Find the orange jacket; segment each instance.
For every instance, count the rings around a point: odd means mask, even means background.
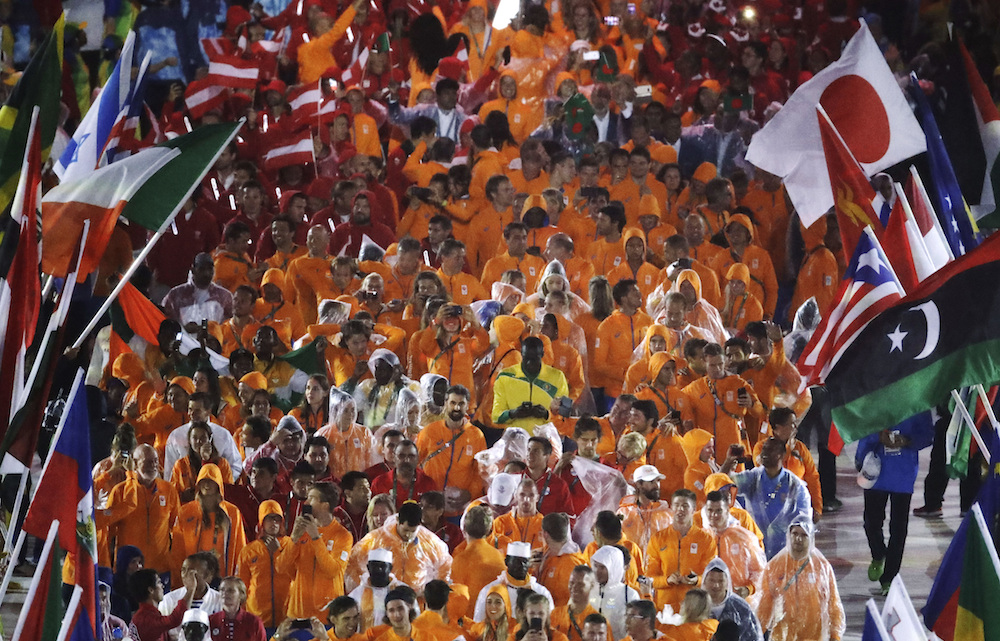
[[[248,278],[248,272],[252,265],[249,256],[245,254],[236,254],[223,250],[218,250],[213,255],[215,269],[214,282],[233,293],[239,285],[256,285]]]
[[[610,395],[616,396],[623,387],[626,372],[634,350],[641,343],[647,328],[654,322],[647,314],[640,310],[630,317],[619,310],[615,311],[599,325],[595,345],[595,357],[591,362],[590,376],[592,386],[605,388]]]
[[[729,309],[725,310],[725,306],[718,308],[724,327],[742,332],[748,323],[763,320],[763,309],[759,300],[751,291],[752,282],[748,267],[742,263],[734,263],[729,268],[727,275],[728,281],[738,280],[744,283],[745,290],[742,296],[735,297]]]
[[[538,513],[530,517],[517,517],[512,511],[497,518],[493,521],[493,534],[499,536],[505,536],[511,541],[520,541],[529,543],[533,549],[542,547],[543,541],[541,528],[543,515]]]
[[[613,286],[622,280],[635,279],[642,296],[644,309],[646,300],[659,283],[659,270],[651,263],[644,261],[634,271],[626,259],[622,262],[607,273],[608,282]],[[625,240],[633,236],[642,239],[642,233],[634,230],[626,230]]]
[[[489,333],[477,323],[464,327],[455,343],[443,349],[437,339],[435,333],[422,334],[417,348],[428,364],[428,372],[444,376],[452,385],[459,384],[466,386],[472,394],[472,399],[475,403],[477,395],[473,377],[473,368],[475,360],[481,357],[490,347]]]
[[[182,494],[187,490],[193,490],[196,486],[198,475],[193,470],[191,460],[189,456],[184,456],[176,461],[172,470],[170,483],[173,485],[178,495]],[[219,467],[223,479],[233,478],[231,468],[227,460],[221,456],[216,456],[215,460],[205,461]]]
[[[486,262],[481,280],[484,290],[489,290],[494,282],[499,282],[505,271],[515,269],[519,271],[526,277],[526,291],[531,292],[536,290],[538,286],[538,280],[546,266],[545,260],[537,256],[525,254],[519,259],[505,251],[503,254],[493,257]]]
[[[557,631],[565,635],[568,641],[582,641],[582,634],[585,618],[591,614],[600,614],[592,605],[588,604],[580,613],[570,613],[568,603],[554,607],[550,616],[550,625]],[[610,624],[607,628],[607,641],[612,641],[613,637]]]
[[[467,305],[476,300],[484,300],[490,298],[489,293],[485,290],[480,281],[470,274],[463,272],[459,272],[453,276],[447,276],[441,269],[437,269],[437,274],[441,279],[447,292],[450,294],[452,304]]]
[[[585,555],[579,552],[570,552],[556,555],[544,556],[536,578],[551,594],[554,606],[558,608],[567,604],[570,596],[568,582],[574,568],[578,565],[589,565],[589,560]],[[572,548],[577,549],[574,543]]]
[[[318,313],[317,309],[319,302],[326,298],[334,298],[341,292],[336,292],[332,278],[330,257],[315,258],[307,255],[295,259],[291,263],[286,274],[286,291],[293,290],[295,297],[295,304],[301,318],[306,325],[316,323]]]
[[[672,515],[668,504],[661,500],[650,504],[644,508],[640,507],[635,496],[625,496],[620,503],[617,513],[622,520],[622,527],[623,535],[638,545],[640,549],[648,549],[649,541],[655,533],[670,526],[672,522]]]
[[[327,604],[335,598],[344,594],[345,569],[353,541],[352,535],[334,518],[330,524],[319,528],[319,538],[314,540],[304,533],[300,538],[282,549],[277,558],[276,569],[285,574],[293,574],[295,578],[291,582],[287,616],[294,618],[306,618],[323,616]]]
[[[786,239],[790,215],[787,205],[784,187],[774,191],[768,191],[762,188],[751,188],[742,200],[741,205],[753,211],[757,234],[757,243],[769,253],[775,269],[778,273],[784,274],[786,269]]]
[[[796,284],[788,318],[794,319],[795,311],[811,297],[815,297],[821,313],[825,313],[834,302],[840,285],[840,268],[834,255],[823,243],[827,227],[824,219],[820,219],[807,229],[801,227],[806,252],[796,278]]]
[[[618,242],[610,242],[604,237],[599,238],[589,243],[586,249],[585,257],[593,264],[596,275],[607,275],[616,267],[625,261],[624,240],[624,235]]]
[[[482,589],[502,573],[506,571],[505,558],[503,553],[484,539],[468,539],[454,551],[451,577],[454,583],[466,585],[469,589],[470,599],[467,607],[466,616],[473,617],[475,608],[476,598],[470,598],[474,593],[477,597]]]
[[[354,7],[349,5],[338,18],[336,22],[329,31],[300,45],[297,52],[299,82],[303,84],[309,84],[316,83],[324,72],[331,67],[338,66],[332,52],[333,46],[342,38],[353,21],[356,14]]]
[[[749,415],[759,419],[763,417],[765,410],[752,386],[740,376],[730,375],[720,380],[710,380],[706,377],[702,377],[684,388],[683,392],[688,396],[687,412],[681,416],[686,421],[693,421],[694,426],[710,433],[715,439],[715,449],[720,459],[724,458],[731,444],[742,444],[749,449],[749,443],[744,427],[744,418]],[[750,397],[752,404],[749,409],[738,406],[738,392],[740,388],[745,388]]]
[[[655,602],[658,609],[662,609],[663,605],[669,604],[677,611],[688,589],[693,586],[683,585],[669,585],[667,578],[677,572],[683,577],[693,574],[697,575],[699,584],[702,575],[709,561],[717,555],[717,549],[715,541],[709,533],[693,524],[683,538],[676,529],[672,527],[661,530],[651,537],[647,550],[647,561],[646,576],[652,577],[655,590]]]
[[[186,413],[176,412],[170,405],[163,405],[139,417],[135,423],[137,440],[141,444],[152,444],[156,450],[162,462],[165,457],[165,447],[167,438],[172,431],[188,422]]]
[[[288,572],[280,572],[276,566],[277,557],[293,544],[291,539],[285,536],[278,539],[280,546],[278,552],[272,553],[263,541],[257,540],[244,547],[239,559],[239,575],[247,587],[246,609],[261,619],[265,627],[273,628],[286,618],[291,583],[295,574]]]
[[[202,551],[214,552],[219,560],[220,572],[228,576],[235,574],[239,556],[246,544],[246,539],[242,516],[236,506],[226,501],[222,501],[221,508],[226,515],[228,523],[218,523],[216,514],[208,515],[209,524],[205,524],[200,503],[196,500],[183,505],[180,509],[177,522],[173,530],[173,545],[172,550],[175,570],[179,570],[184,559],[192,554]],[[198,482],[207,478],[216,482],[222,492],[224,487],[222,474],[218,467],[212,464],[205,464],[198,476]]]
[[[148,488],[139,481],[133,472],[128,472],[126,481],[118,484],[111,490],[105,511],[109,524],[117,529],[116,542],[118,546],[131,545],[138,547],[143,553],[145,566],[164,573],[173,569],[173,560],[170,553],[171,543],[171,531],[180,513],[180,505],[177,493],[169,482],[158,478],[154,480],[152,487]]]
[[[364,426],[355,423],[346,431],[341,431],[336,425],[330,424],[317,431],[316,435],[325,437],[330,443],[331,447],[329,463],[329,468],[334,477],[341,478],[348,472],[354,470],[362,471],[375,464],[379,461],[379,445],[370,430]]]
[[[417,436],[416,442],[424,472],[433,479],[439,488],[453,487],[467,490],[473,499],[484,495],[483,481],[479,472],[479,466],[474,457],[475,454],[486,449],[486,442],[481,430],[470,423],[465,424],[458,433],[452,432],[443,420],[434,422],[424,427]]]

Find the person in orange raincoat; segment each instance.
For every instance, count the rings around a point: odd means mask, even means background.
[[[473,623],[469,631],[472,641],[507,641],[510,635],[514,633],[516,621],[512,615],[512,609],[506,585],[496,585],[489,589],[485,602],[486,614],[482,622]]]
[[[616,514],[621,518],[623,534],[630,540],[635,542],[642,549],[648,549],[649,540],[657,532],[669,526],[672,521],[672,516],[668,503],[660,500],[662,482],[668,479],[653,466],[647,465],[637,469],[632,478],[632,483],[636,490],[636,494],[623,497]],[[671,478],[668,482],[672,485],[678,484]]]
[[[607,279],[613,286],[622,280],[629,279],[635,280],[641,294],[644,308],[648,296],[652,293],[658,283],[658,270],[653,264],[646,261],[646,242],[642,230],[634,227],[628,227],[622,236],[625,253],[625,260],[608,272]]]
[[[737,492],[735,483],[727,473],[719,472],[714,472],[705,477],[703,484],[704,493],[706,494],[716,491],[722,493],[729,506],[729,515],[740,525],[755,535],[763,547],[764,535],[748,511],[743,508],[736,502]],[[694,521],[697,526],[705,528],[707,518],[703,509],[695,514]]]
[[[730,580],[733,591],[745,598],[760,591],[760,581],[766,562],[763,546],[754,534],[739,524],[729,511],[729,492],[713,491],[706,494],[706,503],[702,511],[702,519],[708,532],[715,538],[720,557],[727,565],[731,574]]]
[[[744,263],[734,263],[729,268],[725,276],[727,281],[724,293],[724,305],[719,310],[723,325],[727,330],[735,334],[743,331],[748,323],[763,320],[763,310],[760,302],[750,290],[751,278],[749,269]]]
[[[273,500],[266,500],[261,503],[257,511],[260,524],[259,538],[246,546],[239,557],[239,575],[247,587],[246,609],[261,619],[266,628],[276,628],[286,617],[290,586],[295,574],[279,572],[276,567],[277,558],[292,542],[289,536],[283,534],[284,515],[280,504]]]
[[[484,355],[490,348],[489,333],[482,327],[470,307],[456,304],[449,304],[441,307],[435,319],[436,332],[422,335],[416,348],[423,359],[427,360],[429,372],[443,376],[453,385],[461,384],[471,391],[473,403],[477,398],[476,387],[473,376],[474,361]]]
[[[801,515],[792,521],[788,529],[788,546],[768,562],[762,581],[762,589],[757,611],[762,629],[770,632],[770,638],[776,641],[792,641],[800,639],[829,639],[836,641],[842,640],[846,627],[845,615],[833,569],[823,554],[814,548],[813,539],[814,528],[808,516]]]
[[[708,261],[708,266],[715,270],[722,284],[728,281],[728,270],[733,263],[743,263],[748,267],[750,279],[749,289],[760,301],[764,314],[768,318],[773,317],[777,299],[777,279],[771,259],[765,250],[758,246],[752,244],[754,236],[754,226],[748,217],[742,214],[736,214],[730,218],[724,229],[726,237],[730,245],[728,251],[719,252]]]
[[[331,388],[328,413],[330,422],[315,434],[325,437],[331,444],[329,468],[336,478],[341,478],[348,472],[354,470],[365,470],[379,462],[380,458],[377,442],[370,429],[356,423],[357,412],[355,399],[337,388]]]
[[[463,531],[465,535],[465,543],[453,552],[452,581],[468,586],[470,595],[475,594],[477,598],[481,590],[506,569],[504,554],[486,540],[491,533],[493,520],[488,506],[481,505],[470,508],[465,514],[463,521]],[[475,599],[470,599],[465,615],[471,619],[474,614]],[[497,623],[490,617],[490,605],[487,601],[487,622]],[[505,599],[507,590],[503,590]]]
[[[699,502],[703,502],[706,494],[705,487],[706,479],[718,469],[715,459],[714,439],[711,433],[699,428],[694,428],[686,432],[683,437],[683,445],[687,467],[684,474],[684,486],[695,494]]]
[[[172,533],[172,552],[174,560],[174,568],[179,569],[184,559],[197,552],[208,551],[214,553],[219,560],[220,571],[227,576],[236,574],[237,560],[247,542],[242,518],[236,506],[224,500],[224,483],[222,473],[218,466],[210,463],[203,466],[198,474],[195,500],[182,506]]]
[[[709,533],[693,524],[693,516],[697,506],[697,499],[692,491],[683,488],[672,496],[671,504],[674,517],[671,526],[656,533],[650,540],[647,550],[647,564],[645,576],[653,578],[654,600],[660,610],[665,605],[669,604],[677,611],[686,592],[692,587],[697,587],[708,562],[717,555],[716,543]]]
[[[338,503],[339,493],[332,483],[323,482],[315,484],[309,491],[306,504],[312,507],[312,514],[302,514],[297,517],[290,535],[291,543],[282,549],[277,559],[276,570],[295,576],[291,584],[288,606],[288,616],[300,619],[321,616],[326,605],[333,599],[345,593],[344,574],[353,539],[350,532],[344,528],[334,516],[333,511]]]
[[[805,253],[797,275],[795,288],[789,312],[790,319],[794,319],[794,314],[810,297],[814,297],[821,312],[829,309],[836,297],[840,283],[840,269],[835,256],[824,244],[827,231],[826,218],[821,218],[807,228],[800,226],[804,245]]]
[[[647,328],[646,334],[639,348],[640,353],[637,358],[628,368],[623,388],[623,393],[634,394],[640,388],[649,384],[654,379],[649,369],[651,356],[659,352],[665,352],[679,347],[671,343],[676,339],[667,327],[658,323],[654,323]],[[635,354],[632,359],[636,359]]]

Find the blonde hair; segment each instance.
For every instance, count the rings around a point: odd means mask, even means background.
[[[647,444],[644,436],[637,432],[629,432],[621,437],[618,443],[617,450],[629,457],[630,460],[636,460],[645,452]]]

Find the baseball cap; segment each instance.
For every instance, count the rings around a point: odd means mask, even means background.
[[[648,482],[657,481],[666,478],[654,465],[642,465],[635,470],[633,474],[633,482],[640,482],[638,481]]]

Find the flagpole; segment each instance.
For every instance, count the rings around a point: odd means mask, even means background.
[[[32,578],[25,601],[22,606],[21,610],[11,641],[19,641],[26,623],[26,618],[37,595],[37,591],[41,580],[41,575],[45,568],[45,562],[51,562],[54,566],[56,559],[49,559],[52,548],[58,536],[59,524],[59,520],[54,520],[51,525],[45,541],[39,563]]]
[[[13,572],[15,568],[17,559],[23,547],[24,542],[26,538],[26,534],[23,530],[19,530],[14,548],[10,553],[11,555],[0,586],[0,602],[3,602],[5,596],[9,585],[12,579]]]
[[[974,420],[966,407],[959,394],[956,390],[952,390],[951,394],[957,405],[957,408],[961,413],[963,417],[969,424],[971,433],[977,444],[987,461],[991,460],[991,454],[977,428]]]
[[[996,431],[1000,434],[1000,425],[994,411],[987,394],[982,384],[978,384],[974,387],[978,393],[990,422]]]
[[[67,639],[77,615],[82,600],[83,588],[78,584],[75,585],[68,605],[61,623],[60,629],[55,641],[61,641]]]
[[[26,492],[28,479],[30,475],[30,468],[26,467],[20,475],[20,479],[16,497],[13,505],[11,527],[8,531],[8,536],[5,542],[5,548],[9,553],[11,550],[10,545],[12,536],[17,532],[16,524],[23,502],[23,498]]]

